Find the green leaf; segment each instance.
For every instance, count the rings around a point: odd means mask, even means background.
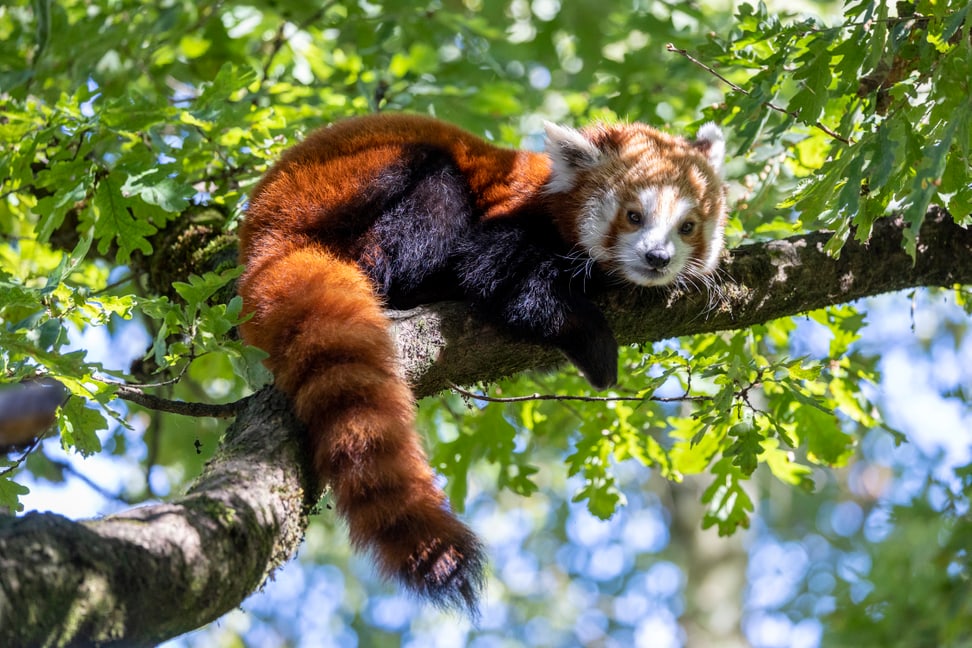
[[[625,497],[617,488],[613,477],[590,478],[584,486],[572,497],[572,502],[581,502],[586,500],[587,507],[591,514],[602,520],[606,520],[613,516],[617,509],[626,503]]]
[[[76,269],[86,256],[93,240],[93,235],[89,234],[82,236],[75,248],[68,254],[63,254],[59,263],[55,270],[48,274],[45,286],[40,293],[43,295],[49,295]]]
[[[36,18],[36,38],[37,48],[34,54],[35,57],[39,57],[45,50],[48,44],[51,32],[51,10],[52,0],[33,0],[34,14]]]
[[[37,185],[53,189],[53,195],[41,198],[38,202],[37,210],[41,216],[37,229],[37,238],[42,241],[47,241],[55,230],[62,226],[67,212],[78,203],[86,198],[92,186],[92,178],[89,177],[90,163],[85,160],[79,160],[68,163],[56,164],[38,174]]]
[[[724,456],[732,457],[732,463],[739,468],[742,474],[748,477],[754,472],[758,464],[758,457],[763,451],[762,444],[764,437],[759,428],[752,421],[746,421],[735,424],[727,433],[736,440],[724,451]]]
[[[459,435],[457,439],[450,443],[437,446],[432,457],[433,463],[437,468],[438,472],[449,477],[446,491],[452,508],[461,514],[465,509],[465,503],[468,491],[468,475],[473,458],[477,456],[476,444],[471,434],[465,433]]]
[[[742,480],[738,471],[733,465],[729,457],[723,457],[711,468],[715,479],[703,493],[702,502],[710,505],[703,519],[703,528],[718,527],[719,536],[732,535],[739,527],[748,528],[754,507],[752,500],[742,487]]]
[[[136,249],[147,255],[152,253],[152,247],[146,237],[156,233],[156,227],[150,223],[135,217],[130,200],[122,195],[120,184],[113,173],[99,183],[91,208],[88,212],[94,226],[93,233],[98,242],[98,251],[102,254],[107,253],[113,243],[118,246],[118,260],[123,263],[128,261],[132,252]]]
[[[21,319],[22,315],[10,315],[14,310],[27,309],[31,311],[37,311],[41,306],[39,290],[29,289],[12,282],[0,280],[0,316],[7,322],[9,326],[14,327],[16,321]]]
[[[782,482],[798,487],[808,492],[813,490],[814,484],[812,477],[812,471],[810,467],[794,462],[791,453],[779,447],[779,440],[772,438],[766,438],[763,443],[763,452],[760,457],[761,461],[767,464],[774,476]]]
[[[871,428],[877,426],[878,422],[872,412],[865,409],[859,399],[861,395],[856,383],[851,383],[845,379],[835,378],[829,385],[835,403],[842,413],[866,428]]]
[[[423,43],[416,43],[410,47],[407,54],[399,52],[394,55],[389,64],[389,72],[396,77],[403,77],[410,73],[417,75],[431,73],[437,69],[440,63],[438,55],[435,49]]]
[[[140,173],[128,176],[121,190],[124,195],[137,195],[148,204],[155,205],[170,213],[180,213],[188,207],[190,199],[196,191],[192,187],[169,176],[162,167],[147,170]]]
[[[819,364],[812,364],[808,366],[803,366],[804,359],[800,358],[792,361],[786,364],[785,367],[788,375],[797,380],[815,380],[819,378],[822,368]]]
[[[66,332],[60,319],[49,319],[37,328],[37,346],[43,350],[51,350],[63,344],[67,341],[67,337]]]
[[[84,399],[73,395],[58,411],[58,422],[61,432],[62,445],[66,448],[74,448],[85,457],[101,451],[102,447],[96,432],[108,428],[107,422],[103,414],[97,409],[87,407]]]
[[[24,506],[20,503],[19,498],[31,492],[27,487],[15,482],[6,475],[0,475],[0,509],[19,512],[24,510]]]
[[[202,276],[194,274],[189,276],[189,282],[173,282],[173,287],[176,291],[187,303],[189,310],[193,310],[212,296],[221,288],[243,273],[243,266],[237,266],[220,272],[208,272]]]
[[[184,34],[179,42],[179,48],[181,52],[186,58],[191,59],[199,58],[209,50],[211,44],[209,40],[198,36],[194,34]]]
[[[258,389],[272,382],[273,376],[263,363],[268,354],[261,349],[241,344],[228,356],[236,375],[242,377],[246,382],[247,386],[254,390]]]
[[[921,164],[912,184],[912,188],[902,213],[904,219],[909,225],[905,241],[905,249],[914,260],[917,250],[917,235],[932,200],[937,193],[945,168],[948,153],[952,145],[954,136],[961,122],[968,119],[969,106],[953,116],[942,130],[937,141],[926,146],[921,159]]]
[[[833,466],[844,465],[852,453],[855,445],[855,439],[841,430],[838,418],[833,414],[829,414],[814,407],[804,407],[796,408],[793,417],[802,438],[807,447],[809,459],[815,462]]]
[[[514,84],[496,83],[483,84],[477,94],[477,105],[484,111],[488,113],[509,114],[515,114],[523,109],[517,97],[520,93],[520,87]]]
[[[800,121],[808,125],[813,125],[819,118],[829,98],[828,89],[832,79],[830,42],[836,32],[831,31],[817,33],[812,40],[806,53],[796,58],[795,63],[799,66],[794,73],[794,79],[799,80],[801,89],[790,100],[788,108],[798,112]]]
[[[815,311],[810,314],[811,319],[827,327],[832,336],[828,352],[830,358],[839,358],[846,355],[851,344],[860,338],[860,332],[866,322],[866,314],[861,312],[852,305],[842,305]]]
[[[624,496],[617,488],[615,478],[610,469],[610,464],[614,449],[614,439],[611,432],[602,428],[600,421],[595,420],[582,425],[582,435],[578,440],[574,452],[568,456],[566,460],[569,467],[569,475],[582,475],[584,484],[573,497],[572,501],[578,502],[586,500],[588,508],[592,514],[601,519],[607,519],[615,513],[618,507],[624,504]]]
[[[900,132],[894,133],[898,122],[894,120],[889,122],[882,123],[878,128],[875,137],[870,141],[870,145],[863,148],[862,157],[868,158],[868,191],[873,192],[879,192],[886,188],[895,170],[900,164],[898,157],[904,148],[899,145]]]
[[[506,465],[502,467],[500,480],[498,485],[511,491],[521,496],[527,497],[538,491],[539,487],[532,479],[531,476],[539,472],[539,468],[530,464],[517,461]]]
[[[194,111],[203,115],[202,119],[208,120],[216,117],[227,108],[226,103],[230,98],[255,80],[257,74],[252,68],[239,66],[228,62],[222,65],[215,77],[211,82],[204,84],[204,90],[194,103]]]
[[[966,18],[972,8],[972,4],[966,2],[959,5],[959,8],[950,14],[944,22],[941,36],[941,40],[946,42],[950,40],[961,27],[965,24]]]
[[[714,427],[700,417],[671,418],[668,422],[670,427],[669,436],[677,441],[669,452],[673,469],[673,475],[694,474],[701,473],[709,464],[711,460],[721,448],[725,433],[724,429],[718,426]]]

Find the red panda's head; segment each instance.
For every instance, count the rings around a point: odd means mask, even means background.
[[[665,285],[681,279],[703,278],[717,267],[723,244],[726,204],[721,172],[726,145],[721,131],[713,122],[702,125],[694,141],[669,135],[642,124],[593,125],[580,131],[552,124],[547,125],[547,153],[551,161],[551,173],[545,189],[564,211],[555,215],[572,242],[579,244],[602,268],[640,286]]]

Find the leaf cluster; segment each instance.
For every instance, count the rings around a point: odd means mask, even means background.
[[[884,427],[898,442],[903,438],[883,423],[878,412],[859,387],[876,379],[876,358],[863,356],[852,347],[865,318],[848,306],[812,312],[800,327],[828,342],[813,355],[788,357],[789,339],[798,325],[789,319],[777,320],[743,331],[681,339],[652,351],[633,348],[624,350],[623,381],[615,392],[595,397],[576,396],[584,390],[581,378],[567,374],[550,377],[524,376],[478,392],[460,394],[465,407],[459,409],[456,396],[445,397],[433,405],[437,417],[448,411],[448,427],[436,420],[437,429],[449,431],[434,444],[433,460],[438,470],[449,477],[454,501],[465,498],[470,471],[476,460],[485,459],[497,465],[496,487],[527,495],[538,489],[536,457],[551,452],[567,463],[567,475],[575,478],[574,501],[584,501],[593,515],[606,520],[626,501],[617,484],[621,463],[634,460],[673,481],[708,472],[714,477],[701,497],[708,508],[703,523],[727,535],[748,524],[755,505],[746,485],[761,463],[783,484],[812,491],[814,466],[845,466],[852,456],[857,442],[852,430]],[[503,399],[506,393],[550,395],[524,404],[520,398]]]
[[[972,187],[968,182],[972,141],[970,91],[972,47],[968,24],[970,5],[966,2],[871,2],[859,0],[846,4],[843,17],[831,26],[816,18],[793,19],[760,5],[740,5],[732,31],[724,36],[713,35],[699,51],[705,61],[727,71],[723,78],[734,85],[721,110],[734,135],[733,145],[753,163],[763,163],[759,179],[773,178],[781,184],[785,196],[755,188],[743,201],[744,208],[759,209],[777,204],[783,218],[801,228],[834,230],[828,249],[835,256],[850,235],[867,242],[874,221],[895,212],[907,221],[906,249],[914,257],[917,233],[930,205],[945,206],[960,223],[967,223],[972,207]]]

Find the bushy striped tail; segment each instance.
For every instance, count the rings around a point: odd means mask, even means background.
[[[279,388],[291,397],[297,415],[307,426],[316,477],[331,484],[338,512],[346,519],[354,547],[371,551],[383,576],[397,578],[405,587],[440,605],[466,607],[474,614],[483,579],[484,559],[481,545],[472,532],[452,514],[442,492],[435,486],[434,476],[414,428],[414,399],[408,386],[396,371],[397,358],[387,319],[369,281],[355,264],[337,258],[318,246],[309,245],[260,260],[251,258],[239,285],[246,309],[255,315],[241,327],[246,341],[269,352],[268,364]]]

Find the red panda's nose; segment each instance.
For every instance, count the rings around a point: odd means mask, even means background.
[[[648,266],[652,269],[657,270],[665,268],[671,262],[671,254],[664,250],[658,249],[645,253],[645,259]]]

